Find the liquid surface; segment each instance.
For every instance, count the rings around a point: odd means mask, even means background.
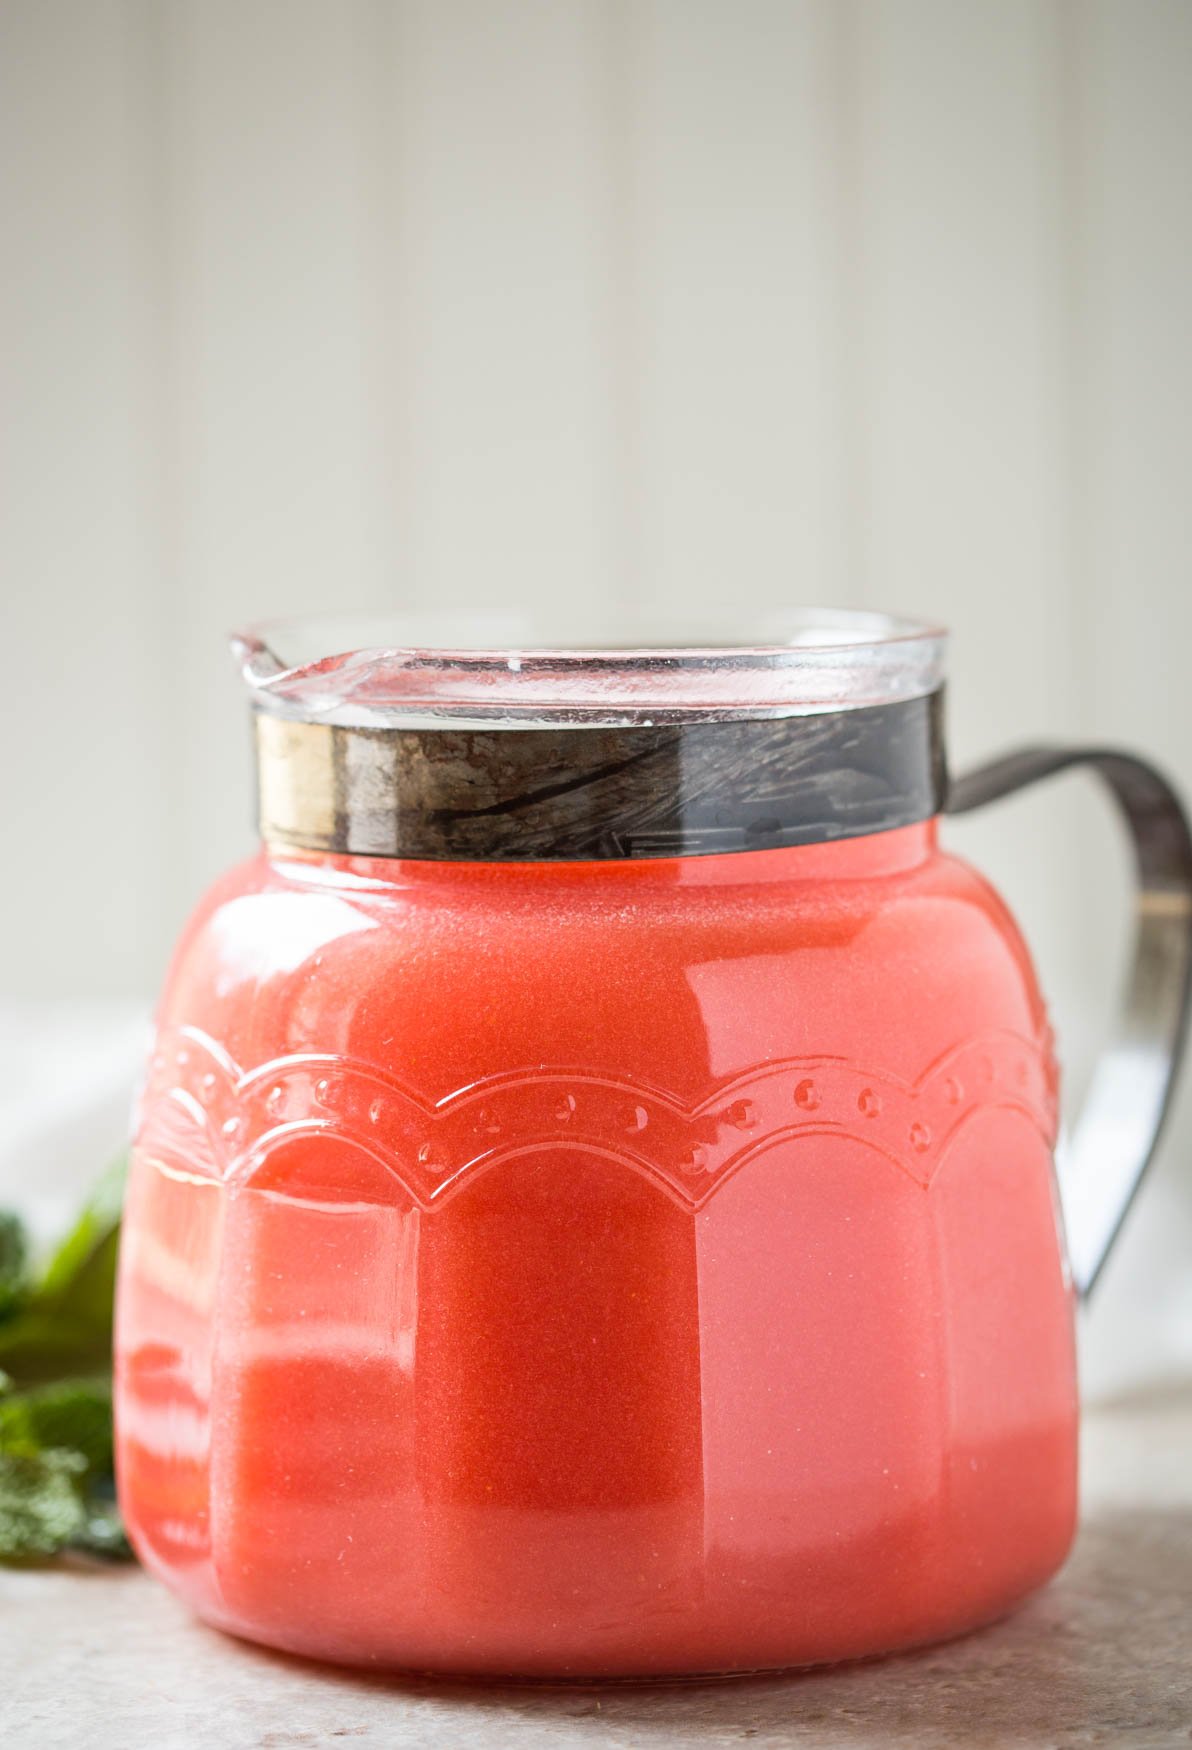
[[[1069,1296],[1058,1248],[1050,1158],[1056,1092],[1046,1025],[1024,949],[997,897],[918,827],[833,846],[649,864],[503,866],[258,860],[227,877],[191,922],[165,992],[130,1184],[117,1335],[121,1497],[138,1550],[202,1614],[238,1632],[328,1658],[460,1671],[617,1676],[744,1669],[845,1658],[950,1633],[997,1614],[1053,1572],[1069,1546],[1074,1512],[1074,1392]]]

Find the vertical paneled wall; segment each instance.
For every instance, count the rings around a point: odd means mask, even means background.
[[[290,610],[447,606],[498,617],[529,608],[769,609],[794,600],[886,606],[946,619],[955,629],[951,720],[959,760],[1013,739],[1082,734],[1145,744],[1192,785],[1192,695],[1182,671],[1192,639],[1192,349],[1186,335],[1192,299],[1192,10],[1181,0],[620,0],[0,0],[0,580],[3,590],[5,988],[21,997],[151,991],[181,914],[214,871],[249,845],[247,736],[221,637],[235,623]],[[1078,1083],[1112,992],[1127,868],[1101,807],[1076,782],[964,826],[954,837],[1005,887],[1036,943]],[[1177,1182],[1191,1127],[1185,1101],[1154,1204],[1169,1250],[1192,1242]]]

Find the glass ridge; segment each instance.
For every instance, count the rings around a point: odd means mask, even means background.
[[[290,620],[249,628],[233,637],[233,647],[254,706],[270,715],[342,727],[525,726],[616,726],[817,714],[924,698],[942,683],[946,637],[942,629],[921,622],[855,610],[801,609],[746,629],[746,635],[724,638],[725,626],[677,629],[625,614],[613,637],[578,646],[553,642],[546,624],[529,637],[525,626],[495,622],[433,623],[410,618]]]

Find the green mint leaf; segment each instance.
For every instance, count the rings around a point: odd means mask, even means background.
[[[40,1385],[68,1375],[98,1373],[110,1366],[111,1348],[110,1317],[98,1326],[62,1310],[33,1305],[26,1308],[5,1324],[0,1324],[0,1369],[20,1388]]]
[[[69,1233],[52,1256],[40,1280],[27,1289],[7,1319],[0,1320],[0,1367],[22,1388],[65,1377],[94,1374],[110,1370],[112,1315],[125,1165],[120,1161],[106,1172]]]
[[[73,1452],[0,1449],[0,1562],[36,1561],[57,1554],[85,1529],[87,1516],[79,1481],[86,1467],[84,1458]]]
[[[8,1319],[19,1306],[28,1289],[28,1245],[24,1225],[16,1215],[10,1212],[0,1212],[0,1321]]]
[[[113,1470],[111,1375],[112,1314],[123,1180],[123,1165],[109,1170],[38,1279],[30,1272],[24,1229],[16,1218],[0,1213],[0,1562],[26,1563],[46,1560],[67,1549],[111,1559],[129,1559],[132,1554],[116,1506]]]
[[[29,1392],[0,1398],[0,1450],[18,1448],[70,1450],[80,1455],[90,1476],[111,1476],[113,1468],[111,1381],[104,1379],[56,1382]]]
[[[125,1177],[125,1161],[117,1160],[101,1177],[74,1225],[50,1259],[35,1292],[39,1304],[69,1307],[82,1315],[98,1318],[110,1331],[117,1245]]]

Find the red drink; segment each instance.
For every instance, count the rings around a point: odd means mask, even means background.
[[[1023,948],[1000,903],[972,872],[939,854],[927,824],[830,846],[661,862],[503,866],[350,861],[249,865],[213,894],[184,939],[161,1017],[162,1047],[130,1194],[120,1332],[122,1478],[131,1531],[144,1557],[214,1621],[301,1652],[419,1667],[585,1674],[731,1669],[839,1658],[964,1627],[1002,1611],[1061,1562],[1073,1529],[1075,1400],[1068,1309],[1051,1197],[1053,1082],[1044,1018]],[[172,1153],[157,1087],[189,1090],[196,1108],[182,1176]],[[257,1166],[222,1179],[236,1121],[261,1137],[293,1129]]]

